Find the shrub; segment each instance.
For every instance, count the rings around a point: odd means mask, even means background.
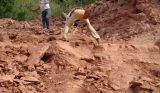
[[[12,16],[12,12],[14,8],[14,0],[1,0],[0,3],[0,18],[11,18]]]
[[[40,10],[36,12],[33,12],[29,10],[31,9],[35,9],[39,7],[39,1],[37,0],[1,0],[0,5],[0,18],[11,18],[15,20],[23,21],[27,21],[35,19],[35,18],[41,14],[41,11]],[[93,3],[98,0],[50,0],[50,5],[52,13],[52,15],[56,16],[60,16],[61,12],[69,13],[68,12],[68,10],[75,7],[79,7],[84,6],[88,4]]]

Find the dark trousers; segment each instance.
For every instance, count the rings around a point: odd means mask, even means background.
[[[50,24],[48,23],[50,23],[49,19],[51,16],[51,9],[50,8],[45,10],[42,12],[42,17],[43,29],[45,28],[50,29]]]

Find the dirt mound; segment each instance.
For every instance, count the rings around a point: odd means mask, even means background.
[[[52,15],[50,19],[51,29],[47,30],[42,30],[42,22],[41,15],[34,20],[27,22],[21,22],[7,18],[0,19],[0,93],[65,93],[152,93],[159,93],[160,81],[160,62],[159,64],[160,57],[159,50],[160,46],[159,41],[160,32],[159,21],[160,23],[159,12],[159,4],[155,2],[147,0],[101,0],[89,5],[84,6],[83,9],[90,11],[91,16],[89,18],[92,26],[96,29],[102,40],[102,41],[99,45],[85,26],[83,28],[80,22],[78,27],[71,27],[68,34],[68,41],[63,41],[62,38],[63,28],[65,24],[65,13],[61,13],[61,17],[55,17]]]

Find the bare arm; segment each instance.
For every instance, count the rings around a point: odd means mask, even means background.
[[[36,12],[38,10],[40,10],[40,5],[38,8],[33,10],[31,8],[31,11]]]

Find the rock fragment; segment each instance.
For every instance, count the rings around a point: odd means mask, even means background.
[[[86,73],[84,72],[77,72],[75,73],[76,77],[78,75],[86,76]]]
[[[13,79],[14,82],[18,82],[18,83],[22,84],[26,81],[19,79]]]
[[[115,93],[110,90],[99,88],[99,91],[102,93]]]
[[[96,75],[99,77],[108,77],[105,73],[97,71],[94,72],[95,74]]]
[[[39,64],[39,62],[44,55],[48,48],[49,48],[50,44],[46,44],[48,43],[38,46],[41,47],[37,50],[33,52],[32,53],[28,58],[28,64],[34,64],[36,66],[40,65]]]
[[[11,20],[10,18],[8,23],[11,25],[14,23],[12,19]]]
[[[43,64],[43,68],[46,70],[51,68],[52,67],[46,64]]]
[[[103,83],[104,86],[107,86],[108,84],[108,80],[104,80]]]
[[[19,51],[21,54],[27,54],[28,52],[28,46],[27,45],[23,45],[23,47],[22,45]]]
[[[15,61],[17,61],[21,63],[22,63],[26,61],[28,57],[25,55],[17,55],[14,57]]]
[[[153,81],[153,80],[147,77],[140,77],[141,80],[146,81]]]
[[[47,74],[42,70],[38,70],[37,73],[40,74]]]
[[[3,82],[9,82],[7,81],[12,82],[13,82],[13,80],[15,77],[15,75],[7,75],[1,76],[0,74],[0,83]]]
[[[113,84],[109,84],[111,88],[112,88],[117,91],[118,90],[119,90],[121,89],[117,86]]]
[[[31,54],[35,51],[36,51],[37,48],[33,45],[30,45],[30,43],[27,47],[29,54]]]
[[[144,83],[138,81],[134,81],[134,83],[133,81],[130,87],[134,88],[135,87],[140,86]]]
[[[99,77],[95,75],[90,75],[86,77],[97,79],[99,79]]]
[[[20,89],[22,93],[33,93],[29,91],[28,91],[25,86],[21,85],[23,86],[18,86],[19,90]]]
[[[35,66],[32,64],[28,66],[28,70],[30,71],[34,71],[35,70]]]
[[[5,92],[4,93],[8,90],[3,87],[0,87],[0,93],[1,93]]]
[[[32,82],[36,82],[39,83],[40,82],[37,78],[33,77],[22,77],[19,79],[26,81]]]
[[[87,78],[86,82],[87,81],[90,82],[95,80],[92,78]]]
[[[86,77],[87,76],[83,76],[79,75],[80,76],[74,76],[74,79],[84,80]]]
[[[156,87],[152,87],[143,85],[139,87],[142,89],[144,89],[153,91],[157,88]]]
[[[37,77],[38,73],[37,75],[37,71],[34,71],[30,73],[29,76],[33,77]]]
[[[78,72],[84,72],[84,68],[83,67],[79,67],[78,70]]]

